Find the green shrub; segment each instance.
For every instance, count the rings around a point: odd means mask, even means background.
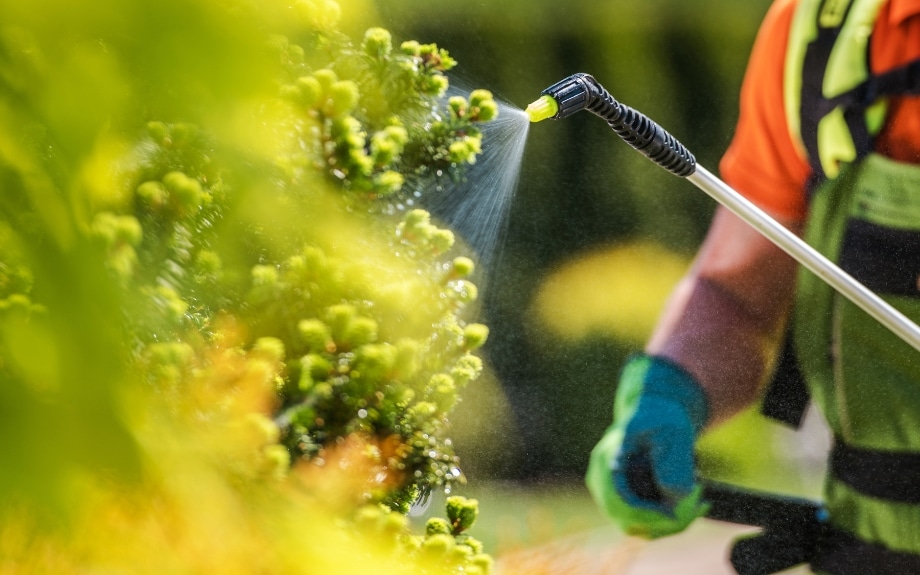
[[[435,177],[458,177],[482,149],[480,123],[494,118],[497,107],[486,90],[446,101],[447,71],[457,63],[435,44],[395,43],[387,30],[372,27],[357,44],[335,29],[339,7],[329,1],[269,2],[96,2],[59,16],[69,22],[64,32],[45,17],[60,6],[50,1],[12,8],[0,41],[0,179],[4,187],[0,217],[0,401],[21,413],[0,422],[1,435],[25,440],[0,439],[14,471],[0,482],[3,503],[24,504],[27,515],[46,504],[79,520],[84,507],[72,504],[75,476],[95,487],[109,479],[160,493],[178,516],[195,508],[188,494],[211,481],[235,497],[286,499],[292,484],[312,490],[336,514],[356,514],[366,520],[378,507],[384,531],[406,537],[403,515],[417,497],[463,480],[448,434],[448,415],[464,385],[481,373],[482,362],[473,354],[489,333],[464,315],[475,294],[472,261],[455,253],[453,233],[434,224],[425,210],[400,208]],[[481,548],[452,541],[449,568],[486,571]],[[63,436],[63,456],[49,460],[44,449],[56,434]],[[162,520],[151,507],[147,522]]]

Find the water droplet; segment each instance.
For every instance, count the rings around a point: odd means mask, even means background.
[[[358,417],[362,419],[364,419],[367,417],[368,413],[366,409],[360,409],[357,413]]]

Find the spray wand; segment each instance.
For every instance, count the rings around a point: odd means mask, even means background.
[[[590,74],[577,73],[545,89],[540,98],[525,109],[532,123],[547,119],[562,119],[582,110],[587,110],[602,118],[625,142],[660,166],[676,175],[684,177],[742,219],[810,271],[816,275],[915,349],[920,351],[920,327],[740,194],[697,163],[688,149],[660,126],[640,112],[615,100]]]
[[[660,126],[640,112],[617,101],[590,75],[579,72],[543,90],[541,97],[526,108],[531,122],[565,118],[585,109],[602,118],[625,142],[663,168],[690,181],[740,218],[915,349],[920,351],[920,328],[906,317],[736,191],[698,164],[688,149]],[[740,539],[732,548],[731,561],[738,573],[746,575],[773,573],[804,562],[814,562],[828,542],[840,539],[840,533],[831,533],[825,510],[816,502],[758,492],[704,480],[704,499],[710,503],[708,518],[764,528],[759,536]],[[658,500],[662,495],[655,489],[650,467],[641,465],[631,470],[629,480],[636,493],[645,499]]]

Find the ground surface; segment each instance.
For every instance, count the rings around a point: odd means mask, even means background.
[[[727,558],[731,542],[736,537],[753,531],[750,529],[701,519],[683,534],[650,542],[632,538],[625,538],[613,528],[601,528],[570,536],[529,549],[508,550],[499,554],[497,575],[662,575],[666,574],[697,575],[736,575]],[[808,569],[800,568],[783,572],[788,575],[809,573]]]
[[[459,494],[480,499],[480,517],[470,533],[484,542],[486,550],[497,559],[498,575],[646,575],[669,574],[694,575],[735,575],[728,559],[732,539],[756,529],[703,519],[696,521],[685,533],[650,542],[626,538],[595,505],[579,477],[566,481],[523,484],[476,481],[459,490]],[[776,453],[782,454],[782,458],[770,460],[767,471],[746,487],[814,499],[819,498],[829,437],[820,419],[812,408],[806,417],[801,430],[793,431],[776,426],[772,440]],[[429,509],[416,518],[421,522],[426,515],[439,513],[443,504],[433,496]],[[801,568],[787,571],[784,575],[802,575],[810,571]],[[731,440],[750,445],[744,434]]]
[[[596,507],[582,484],[577,481],[535,486],[524,486],[513,484],[487,484],[463,489],[461,494],[480,500],[480,518],[469,533],[483,542],[486,548],[497,560],[496,575],[735,575],[728,559],[732,539],[756,529],[703,519],[698,520],[682,534],[653,541],[625,537]],[[416,520],[421,526],[426,516],[439,514],[443,497],[433,497],[428,509],[418,513]],[[788,570],[784,575],[804,575],[807,569]]]

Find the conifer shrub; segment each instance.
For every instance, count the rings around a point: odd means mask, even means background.
[[[295,525],[284,506],[350,526],[343,537],[374,537],[432,572],[488,573],[491,559],[467,532],[478,512],[476,501],[449,497],[445,519],[430,522],[424,535],[411,535],[405,515],[415,499],[464,480],[450,442],[448,418],[465,385],[479,376],[484,366],[477,354],[489,331],[468,315],[476,294],[473,261],[456,249],[454,235],[419,207],[419,197],[440,178],[460,178],[484,146],[479,126],[497,115],[496,103],[485,89],[447,99],[448,71],[457,64],[442,47],[413,41],[397,42],[384,28],[372,28],[355,41],[336,30],[343,6],[321,0],[258,3],[188,2],[92,4],[73,18],[65,35],[43,18],[53,1],[15,9],[0,39],[0,177],[5,188],[0,206],[0,399],[23,406],[23,420],[6,418],[0,432],[25,434],[26,449],[11,451],[14,471],[0,483],[0,496],[19,514],[66,513],[75,526],[106,509],[97,533],[113,535],[133,508],[136,520],[166,532],[144,551],[124,550],[121,555],[172,572],[189,550],[170,542],[203,535],[195,529],[231,515],[251,523],[253,540],[272,545],[266,524]],[[62,543],[51,536],[44,557],[66,564],[74,557],[101,561],[106,555],[85,541]],[[51,462],[38,452],[59,432],[74,450]],[[75,476],[92,496],[86,506],[72,504]],[[212,572],[216,566],[189,559],[182,569]],[[218,554],[237,539],[200,544]],[[66,43],[79,47],[66,59]]]

